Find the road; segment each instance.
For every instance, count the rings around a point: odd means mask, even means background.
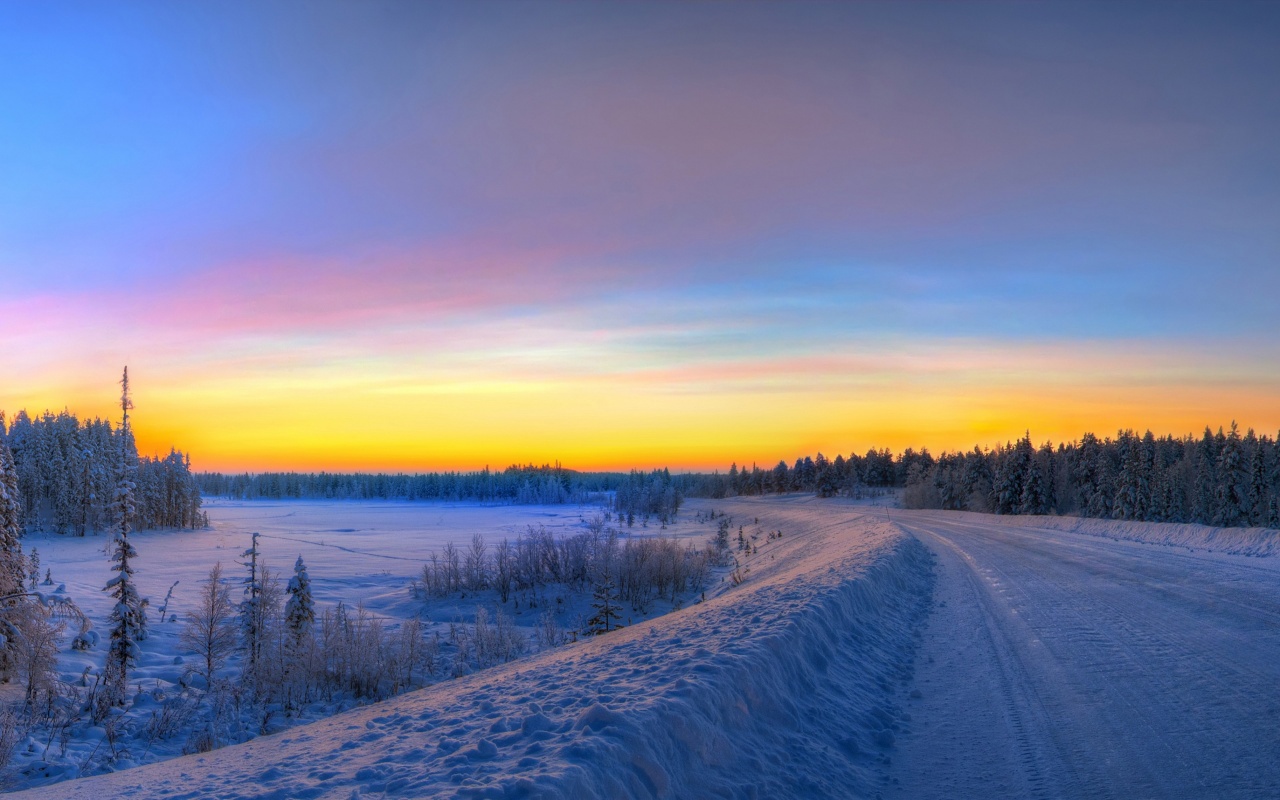
[[[1248,558],[991,523],[976,515],[895,511],[893,520],[926,544],[937,556],[936,604],[922,635],[914,682],[904,702],[910,714],[909,729],[899,737],[886,798],[1280,798],[1280,566],[1275,559]]]

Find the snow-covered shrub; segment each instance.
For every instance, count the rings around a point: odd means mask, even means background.
[[[527,648],[527,643],[524,637],[507,616],[500,609],[496,612],[494,620],[490,623],[487,611],[483,608],[477,608],[471,639],[473,658],[477,666],[482,668],[510,661],[524,654]]]
[[[13,709],[8,707],[0,708],[0,771],[4,770],[8,765],[12,757],[14,749],[21,738],[21,728],[19,714]]]
[[[65,623],[52,621],[50,612],[42,604],[27,602],[18,606],[12,619],[14,635],[11,644],[15,665],[20,679],[25,685],[24,706],[30,716],[42,700],[48,700],[55,690],[58,679],[57,662],[59,642],[65,627]]]
[[[188,729],[198,710],[199,704],[194,698],[184,695],[178,695],[164,700],[158,709],[152,709],[146,723],[145,734],[149,746],[157,740],[167,740]]]
[[[535,642],[540,649],[550,649],[564,644],[567,638],[564,630],[560,624],[555,613],[551,609],[547,609],[540,615],[538,625],[535,631]]]
[[[486,554],[487,548],[483,536],[476,532],[472,539],[472,544],[465,556],[464,586],[467,590],[474,592],[484,590],[489,584],[489,579]]]
[[[187,614],[187,621],[179,636],[180,645],[198,656],[200,661],[190,669],[200,674],[204,679],[206,688],[212,686],[216,674],[223,666],[238,646],[238,633],[235,623],[235,610],[230,595],[230,590],[222,583],[222,566],[219,562],[210,571],[208,579],[203,584],[196,607]]]

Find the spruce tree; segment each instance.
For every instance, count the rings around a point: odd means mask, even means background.
[[[1047,513],[1047,501],[1045,483],[1042,472],[1038,464],[1033,460],[1028,463],[1019,502],[1021,514],[1040,515]]]
[[[1247,507],[1246,468],[1242,446],[1236,423],[1232,421],[1230,433],[1226,438],[1219,454],[1216,472],[1215,510],[1213,524],[1222,527],[1231,527],[1240,525],[1247,520]]]
[[[1023,487],[1030,464],[1032,451],[1028,435],[1019,441],[1016,447],[1006,447],[997,469],[996,480],[996,514],[1022,514],[1022,499]]]
[[[262,590],[262,573],[259,564],[258,531],[251,534],[251,547],[242,553],[241,557],[247,560],[240,563],[248,568],[249,574],[245,581],[244,598],[239,607],[242,636],[247,657],[245,668],[246,674],[252,677],[257,675],[264,642],[264,617],[261,600]]]
[[[606,572],[602,579],[594,586],[592,607],[596,612],[588,621],[588,632],[593,635],[609,632],[620,627],[617,622],[620,617],[617,604],[617,598],[612,577]]]
[[[1120,473],[1118,477],[1116,494],[1112,506],[1112,515],[1118,520],[1138,520],[1144,518],[1142,460],[1139,441],[1132,431],[1121,431],[1117,445],[1122,452]]]
[[[133,479],[134,471],[128,413],[133,406],[129,394],[127,366],[123,375],[121,400],[122,418],[115,508],[117,524],[112,545],[112,569],[116,574],[104,587],[116,601],[109,619],[111,624],[110,645],[104,671],[105,699],[112,704],[122,704],[126,693],[129,669],[136,664],[140,652],[138,643],[145,635],[142,601],[132,581],[133,570],[130,561],[138,556],[128,539],[136,510]]]
[[[286,590],[288,597],[285,608],[285,622],[290,634],[290,638],[295,647],[309,634],[315,619],[315,612],[310,580],[303,560],[300,555],[296,562],[293,576],[290,580]]]
[[[17,625],[22,616],[25,564],[20,542],[23,514],[18,485],[18,475],[11,452],[4,442],[0,440],[0,599],[0,639],[0,675],[8,675],[15,666],[14,646],[18,633]]]
[[[1267,478],[1266,464],[1265,439],[1259,441],[1255,439],[1253,445],[1252,453],[1250,457],[1248,487],[1249,524],[1256,526],[1266,525],[1268,515],[1269,497],[1269,488]],[[1253,434],[1251,430],[1249,438],[1254,439]]]
[[[21,591],[25,568],[20,542],[23,514],[18,482],[18,474],[11,451],[4,442],[0,440],[0,597],[7,597]]]

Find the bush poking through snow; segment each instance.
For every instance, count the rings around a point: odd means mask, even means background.
[[[238,635],[235,625],[235,611],[228,588],[222,582],[222,565],[219,561],[211,570],[201,589],[196,608],[187,614],[187,621],[180,635],[180,645],[199,657],[199,663],[189,669],[200,674],[206,687],[212,687],[217,673],[236,650],[238,643]]]

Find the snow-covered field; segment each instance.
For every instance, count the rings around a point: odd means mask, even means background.
[[[590,613],[590,593],[572,592],[561,585],[521,594],[502,605],[493,591],[428,598],[410,591],[430,554],[451,543],[464,552],[477,533],[492,547],[504,538],[513,540],[533,526],[558,537],[580,533],[603,511],[596,507],[333,501],[238,502],[215,499],[207,502],[212,528],[193,531],[140,531],[129,536],[139,554],[133,565],[140,594],[150,599],[150,634],[142,644],[142,657],[130,676],[132,704],[113,747],[102,727],[82,718],[61,731],[38,731],[20,743],[2,781],[10,788],[44,784],[174,757],[188,747],[188,730],[173,730],[156,737],[151,719],[176,702],[197,660],[178,638],[212,565],[221,562],[234,601],[239,603],[245,570],[242,556],[256,530],[263,562],[286,581],[299,555],[307,564],[317,608],[360,607],[392,629],[411,617],[424,621],[427,635],[446,637],[451,624],[472,625],[478,607],[485,608],[492,622],[499,606],[530,643],[546,608],[550,608],[568,638]],[[112,575],[104,549],[109,536],[71,537],[38,533],[24,537],[24,549],[40,554],[40,593],[73,601],[92,622],[101,642],[85,653],[67,647],[77,623],[69,618],[58,663],[62,681],[85,692],[102,666],[112,599],[102,590]],[[624,538],[660,535],[704,543],[716,526],[689,513],[665,530],[655,524],[624,529]],[[357,699],[339,694],[328,703],[315,703],[287,717],[277,713],[269,722],[272,731],[358,705]],[[673,604],[659,599],[641,613],[623,605],[623,623],[669,611]],[[234,742],[260,733],[247,711],[245,724],[230,733]],[[449,677],[443,673],[418,676],[425,683]],[[238,669],[238,656],[224,674]]]
[[[900,714],[893,697],[911,674],[912,629],[922,616],[928,599],[929,559],[920,545],[885,521],[883,510],[798,498],[713,503],[753,531],[781,530],[782,539],[759,538],[758,553],[745,562],[740,586],[727,578],[707,592],[708,600],[656,619],[238,746],[30,791],[32,797],[320,797],[452,795],[471,796],[829,796],[870,795],[883,787]],[[691,522],[700,504],[683,512],[685,535],[707,537],[714,527]],[[527,508],[464,510],[518,520]],[[240,544],[226,543],[224,553],[237,553]],[[317,558],[316,584],[325,571]],[[298,539],[281,527],[273,533]]]
[[[600,509],[574,506],[498,506],[380,501],[233,501],[214,499],[206,501],[212,529],[191,531],[141,531],[129,535],[138,552],[135,578],[142,596],[151,598],[153,616],[173,582],[179,581],[169,610],[181,618],[196,600],[198,586],[215,563],[221,561],[229,578],[245,574],[239,563],[256,530],[265,564],[288,577],[298,555],[305,559],[319,605],[363,602],[371,612],[394,619],[405,619],[421,610],[406,591],[432,550],[438,552],[450,541],[460,548],[468,546],[474,533],[481,533],[492,546],[503,537],[513,539],[530,525],[543,525],[557,534],[582,531],[586,520]],[[69,595],[94,619],[105,619],[111,602],[102,589],[111,574],[102,548],[110,541],[106,536],[79,538],[38,533],[23,538],[24,549],[38,548],[43,569],[49,567],[55,584],[65,583]],[[665,533],[706,536],[709,528],[688,523],[667,530],[633,528],[636,534]],[[143,650],[166,650],[157,643]]]

